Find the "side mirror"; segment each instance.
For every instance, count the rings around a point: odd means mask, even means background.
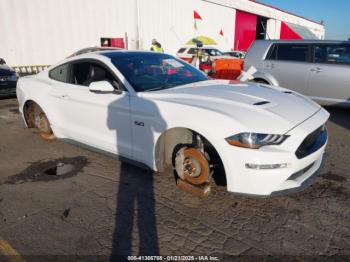
[[[115,90],[113,86],[107,81],[98,81],[90,83],[89,87],[89,91],[91,92],[98,93],[114,93]]]
[[[0,59],[0,64],[6,64],[5,60],[1,58]]]

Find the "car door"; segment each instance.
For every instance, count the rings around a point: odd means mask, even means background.
[[[287,88],[293,90],[302,94],[306,94],[306,92],[308,81],[308,73],[313,65],[310,62],[310,44],[302,44],[283,43],[279,44],[273,44],[264,62],[264,72],[272,76],[278,83],[282,87]]]
[[[309,81],[308,96],[324,104],[339,104],[346,103],[350,104],[350,44],[324,43],[314,44],[313,55],[314,53],[313,59],[314,63],[309,72]]]
[[[58,106],[63,128],[67,137],[71,139],[102,150],[128,157],[132,155],[132,139],[130,129],[130,100],[129,93],[123,89],[119,81],[108,67],[101,62],[89,59],[91,60],[78,60],[70,64],[70,75],[68,83],[61,83],[52,87],[51,96],[56,100],[55,104]],[[115,93],[94,93],[89,90],[89,84],[96,81],[108,81],[118,89]]]

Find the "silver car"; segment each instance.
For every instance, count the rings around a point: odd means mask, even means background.
[[[253,80],[257,82],[284,87],[293,90],[310,97],[322,105],[331,105],[350,106],[350,43],[349,41],[299,40],[292,41],[276,40],[258,40],[253,43],[245,57],[244,68],[246,72],[252,65],[258,70],[253,76]]]

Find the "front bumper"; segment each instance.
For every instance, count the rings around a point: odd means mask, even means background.
[[[16,93],[16,85],[17,81],[1,81],[0,84],[0,97],[9,96],[15,95]]]
[[[314,174],[319,172],[322,166],[325,148],[327,143],[327,139],[319,148],[308,155],[300,159],[296,155],[296,151],[308,135],[324,124],[328,120],[329,116],[328,112],[322,109],[304,122],[287,133],[290,137],[281,145],[277,146],[269,146],[263,147],[257,150],[234,147],[225,143],[221,143],[221,156],[224,164],[226,175],[228,191],[236,193],[263,196],[274,195],[283,192],[287,193],[293,190],[302,188],[305,184]],[[287,164],[285,168],[269,169],[250,169],[246,167],[246,163],[256,165],[264,165]]]
[[[300,192],[304,190],[311,185],[320,173],[321,170],[323,169],[325,161],[325,155],[323,155],[322,158],[321,164],[315,163],[312,164],[312,170],[310,170],[311,175],[304,173],[306,177],[298,186],[287,189],[282,190],[278,191],[275,191],[271,193],[271,196],[281,196],[294,193]],[[318,169],[315,168],[319,165]],[[296,175],[298,173],[297,171]]]

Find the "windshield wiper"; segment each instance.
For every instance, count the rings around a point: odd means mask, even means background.
[[[155,87],[157,88],[153,88],[142,91],[144,92],[155,91],[159,90],[163,90],[163,87]]]
[[[145,90],[143,92],[155,91],[160,90],[168,89],[172,87],[174,87],[174,85],[167,85],[165,86],[157,87]]]
[[[204,80],[191,81],[193,82],[185,83],[181,82],[177,83],[175,83],[159,87],[157,87],[149,89],[142,91],[145,92],[154,91],[167,89],[179,86],[186,85],[199,82],[206,81],[210,79],[202,79]]]

